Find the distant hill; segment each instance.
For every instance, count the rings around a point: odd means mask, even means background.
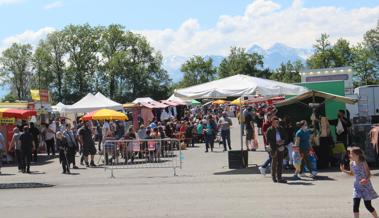
[[[256,44],[247,49],[247,53],[252,53],[256,52],[264,56],[264,68],[277,69],[283,61],[285,63],[289,61],[295,62],[294,61],[300,60],[305,63],[305,60],[313,53],[313,49],[293,48],[281,43],[277,43],[273,45],[273,46],[266,50]],[[168,72],[173,81],[176,82],[182,80],[183,74],[180,70],[181,65],[191,57],[179,56],[169,56],[163,60],[163,66]],[[219,55],[206,55],[205,58],[212,58],[215,66],[219,66],[222,61],[224,57]]]

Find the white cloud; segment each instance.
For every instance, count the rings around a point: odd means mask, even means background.
[[[48,10],[58,8],[63,7],[63,2],[59,1],[55,1],[57,2],[53,2],[45,5],[43,7],[44,10]]]
[[[0,6],[3,5],[15,4],[20,3],[23,1],[21,0],[0,0]]]
[[[48,34],[54,31],[55,31],[55,29],[51,27],[45,27],[35,31],[31,30],[27,30],[20,34],[8,37],[3,40],[0,44],[0,52],[9,47],[14,43],[28,43],[34,46],[37,45],[40,40],[45,38]]]
[[[187,20],[177,29],[149,30],[138,30],[136,31],[146,36],[153,46],[162,51],[164,56],[175,55],[183,55],[187,56],[194,55],[217,54],[224,55],[228,53],[231,46],[249,47],[253,44],[257,44],[266,48],[277,42],[283,43],[293,47],[311,47],[317,38],[323,33],[329,34],[332,41],[342,37],[347,39],[354,43],[361,41],[365,32],[374,27],[379,17],[379,6],[370,8],[365,7],[354,9],[349,9],[334,7],[317,7],[307,8],[303,6],[301,0],[294,0],[291,6],[284,8],[280,5],[270,0],[255,0],[246,7],[245,11],[242,15],[234,16],[224,15],[220,16],[216,24],[212,28],[202,29],[200,24],[197,20],[192,18]]]

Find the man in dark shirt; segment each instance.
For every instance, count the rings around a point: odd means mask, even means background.
[[[271,169],[272,179],[275,184],[277,182],[282,183],[286,183],[286,182],[282,177],[282,170],[284,154],[285,147],[287,140],[286,132],[283,128],[279,126],[279,120],[277,117],[273,117],[271,121],[272,121],[272,124],[270,128],[268,128],[267,133],[267,142],[270,147],[270,151],[272,159],[271,165]]]
[[[21,146],[22,172],[25,173],[30,173],[30,164],[32,155],[32,151],[34,147],[35,148],[33,139],[33,135],[30,132],[29,126],[24,126],[23,131],[23,132],[20,137]]]
[[[79,139],[83,147],[83,154],[85,161],[87,167],[91,166],[93,167],[97,166],[94,163],[94,155],[96,154],[96,150],[94,141],[92,135],[92,131],[91,131],[89,122],[86,122],[84,126],[79,131]],[[89,164],[88,160],[88,156],[91,155],[91,163]]]
[[[254,120],[252,112],[252,108],[251,106],[247,108],[247,114],[246,112],[245,117],[246,135],[246,145],[248,151],[250,149],[249,146],[254,138]],[[251,149],[254,150],[256,149]]]
[[[33,161],[36,162],[37,162],[37,156],[39,144],[39,138],[40,132],[38,128],[36,127],[35,126],[33,122],[31,122],[30,125],[30,133],[31,133],[33,137],[33,141],[35,146],[33,157]]]

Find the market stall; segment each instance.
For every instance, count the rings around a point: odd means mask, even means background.
[[[123,110],[123,105],[116,102],[114,102],[109,99],[105,99],[106,97],[105,98],[99,95],[97,96],[92,95],[94,94],[89,93],[84,97],[73,105],[69,105],[65,108],[65,112],[68,113],[85,113],[100,109],[106,109],[119,110]]]
[[[175,90],[174,96],[181,98],[198,99],[211,98],[215,99],[231,97],[241,97],[242,100],[244,96],[252,95],[271,96],[296,95],[300,95],[308,91],[306,88],[299,86],[265,79],[243,75],[236,75],[229,77],[181,89]],[[229,168],[242,167],[247,167],[248,160],[247,159],[247,151],[243,151],[243,141],[242,130],[241,133],[241,142],[240,140],[241,151],[239,154],[234,151],[229,152]]]
[[[37,112],[34,110],[15,109],[11,108],[0,108],[0,130],[4,137],[6,142],[6,151],[9,152],[11,151],[10,143],[13,135],[13,130],[16,125],[21,126],[27,123],[32,116],[36,116]]]

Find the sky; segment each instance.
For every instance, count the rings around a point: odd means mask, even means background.
[[[364,33],[369,29],[374,28],[379,18],[379,0],[137,0],[62,0],[58,1],[40,0],[0,0],[0,52],[15,42],[36,44],[50,32],[61,29],[68,24],[75,24],[108,25],[114,23],[121,24],[127,29],[143,35],[151,42],[152,46],[161,51],[165,57],[173,55],[183,56],[202,55],[226,55],[231,46],[238,46],[247,48],[256,44],[266,49],[275,43],[283,43],[289,46],[299,48],[310,48],[316,39],[323,33],[329,34],[332,41],[342,37],[347,39],[354,43],[361,41]]]

